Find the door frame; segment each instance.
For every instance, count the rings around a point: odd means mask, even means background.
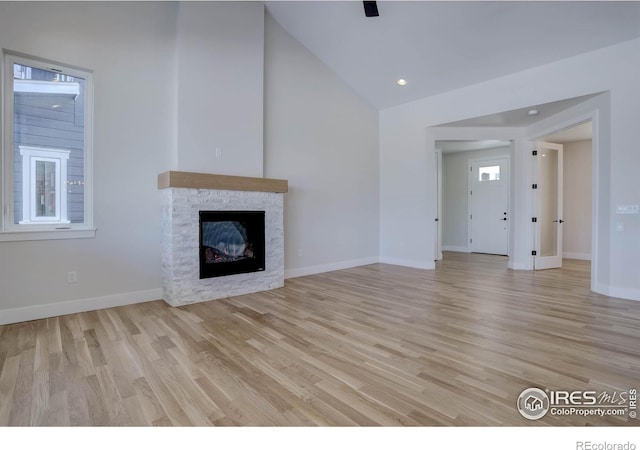
[[[523,208],[527,206],[514,203],[514,190],[517,179],[515,165],[517,160],[523,159],[519,155],[524,151],[525,139],[525,130],[521,127],[508,127],[504,126],[490,127],[457,127],[433,126],[426,129],[427,141],[430,148],[429,155],[438,150],[437,141],[484,141],[488,140],[509,141],[509,177],[510,181],[509,196],[510,201],[509,205],[511,214],[508,227],[509,235],[507,267],[513,269],[529,269],[514,261],[516,257],[513,242],[518,220],[514,216],[514,207]],[[433,215],[437,214],[438,205],[442,205],[442,190],[434,189],[434,204]],[[442,234],[438,237],[440,249],[442,247]],[[530,178],[527,173],[522,173],[528,183]],[[433,226],[433,233],[438,234],[437,227]],[[433,170],[435,179],[437,170],[435,166]],[[466,248],[470,251],[468,238]]]
[[[510,256],[511,252],[510,253],[511,210],[511,159],[510,154],[498,157],[488,157],[468,159],[467,167],[471,169],[473,164],[484,161],[493,161],[503,159],[507,160],[508,173],[507,186],[507,216],[508,220],[507,233],[507,256]],[[467,239],[467,246],[471,254],[472,252],[472,221],[471,217],[472,211],[472,199],[471,190],[473,174],[472,170],[469,170],[467,180],[467,204],[468,208],[467,215],[467,230],[468,234]]]
[[[596,292],[608,295],[609,288],[601,285],[598,281],[598,277],[600,274],[600,243],[599,236],[601,232],[599,225],[600,205],[599,196],[602,188],[600,172],[602,163],[601,158],[606,158],[608,163],[609,153],[601,154],[600,142],[602,138],[602,127],[599,110],[595,109],[583,114],[575,116],[563,121],[557,122],[536,132],[528,134],[526,139],[529,141],[529,147],[533,150],[535,146],[535,142],[539,140],[543,140],[548,136],[563,130],[569,129],[587,122],[592,122],[592,178],[591,201],[592,206],[591,229],[591,257],[590,290]]]

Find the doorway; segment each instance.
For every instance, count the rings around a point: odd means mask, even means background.
[[[592,158],[593,149],[592,136],[592,122],[588,121],[544,137],[534,145],[537,151],[534,183],[538,184],[534,195],[535,243],[534,270],[562,267],[563,259],[573,259],[591,261],[592,233],[592,203],[593,199],[592,176],[593,169]]]
[[[437,197],[436,260],[446,258],[447,252],[480,253],[489,253],[508,256],[509,250],[510,206],[509,207],[511,174],[510,161],[513,144],[512,140],[477,140],[459,141],[437,140],[435,144],[438,173],[436,185]]]
[[[563,253],[564,258],[581,259],[591,267],[591,291],[608,294],[609,261],[607,249],[611,239],[609,221],[606,216],[610,210],[610,199],[606,181],[609,175],[610,152],[607,145],[610,134],[610,127],[608,122],[610,102],[609,93],[602,92],[579,97],[441,124],[427,128],[428,151],[440,150],[442,142],[487,139],[505,139],[511,146],[510,226],[508,268],[515,270],[533,270],[534,232],[533,215],[533,163],[530,157],[535,140],[555,141],[550,137],[589,122],[593,128],[593,136],[589,143],[592,168],[587,180],[591,186],[579,190],[590,193],[591,200],[590,207],[580,207],[583,218],[570,220],[575,226],[582,222],[585,226],[572,233],[566,231],[570,223],[564,222]],[[433,215],[428,218],[432,222],[434,217],[441,221],[443,251],[471,252],[468,241],[452,247],[447,238],[452,228],[460,227],[460,221],[446,223],[449,204],[444,197],[442,216],[435,210],[438,203],[434,202]],[[587,249],[574,246],[569,252],[568,242],[578,235],[583,242],[585,232],[591,234],[585,238],[592,243]],[[443,190],[432,190],[436,196],[447,190],[447,180],[443,172],[442,182]],[[531,115],[536,111],[541,111],[540,116]],[[449,157],[443,152],[443,160]],[[425,227],[434,223],[425,222]],[[432,231],[437,235],[435,226]]]

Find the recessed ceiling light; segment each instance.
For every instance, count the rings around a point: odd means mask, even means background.
[[[530,116],[534,116],[539,114],[539,111],[536,109],[532,109],[527,112],[527,114]]]
[[[407,82],[405,79],[402,78],[397,80],[397,84],[400,86],[404,86],[408,83]]]
[[[56,109],[61,107],[61,105],[59,104],[55,104],[51,106],[52,108]]]

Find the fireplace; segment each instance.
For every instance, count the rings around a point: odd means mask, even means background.
[[[288,189],[287,181],[283,180],[171,171],[158,175],[158,185],[162,195],[162,279],[163,299],[172,306],[177,306],[270,290],[284,286],[284,194]],[[217,247],[226,240],[209,237],[222,234],[225,229],[236,236],[227,240],[224,246],[229,255]],[[221,225],[204,225],[204,234],[200,220],[207,222],[230,222],[236,232],[227,224],[216,230]],[[222,251],[218,255],[218,263],[214,249]],[[201,235],[209,236],[203,243]]]
[[[199,211],[200,237],[199,243],[200,279],[245,273],[265,271],[265,211]]]

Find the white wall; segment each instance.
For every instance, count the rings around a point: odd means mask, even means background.
[[[289,192],[285,197],[285,273],[288,277],[378,261],[379,215],[378,112],[351,92],[342,81],[321,62],[288,34],[274,19],[267,15],[265,29],[265,177],[289,179]]]
[[[263,76],[264,54],[264,5],[260,2],[183,2],[178,5],[179,10],[177,23],[178,71],[178,108],[177,163],[174,170],[263,177]],[[220,149],[221,155],[216,157],[216,149]]]
[[[591,206],[592,194],[592,144],[591,140],[566,143],[564,144],[563,155],[564,159],[563,172],[564,183],[563,188],[563,217],[565,221],[563,225],[563,255],[568,258],[585,259],[591,259],[591,216],[592,210]]]
[[[94,169],[95,225],[98,230],[96,239],[13,242],[0,242],[0,324],[160,298],[160,193],[157,189],[157,174],[172,169],[261,176],[266,165],[266,176],[289,179],[291,188],[286,204],[287,262],[289,276],[378,261],[379,215],[378,112],[350,92],[336,76],[269,19],[266,75],[268,86],[264,90],[264,9],[262,3],[190,3],[150,2],[60,3],[0,2],[0,47],[93,70],[95,83]],[[67,271],[77,271],[78,283],[67,284]],[[215,158],[215,147],[222,148],[222,158]],[[268,115],[263,130],[263,107]],[[263,154],[264,137],[269,149]]]
[[[600,261],[596,265],[596,279],[593,286],[600,292],[623,297],[640,299],[640,280],[637,269],[640,265],[640,221],[638,216],[614,217],[614,204],[640,204],[640,186],[637,182],[637,169],[640,165],[640,152],[636,151],[637,118],[640,114],[640,66],[633,55],[640,55],[640,38],[610,47],[396,107],[381,111],[380,133],[381,163],[381,257],[415,261],[427,266],[434,252],[432,235],[420,232],[434,227],[430,224],[435,214],[435,194],[432,179],[434,172],[432,153],[434,146],[427,137],[426,127],[598,92],[610,92],[607,105],[602,99],[593,112],[599,119],[599,171],[597,229]],[[516,143],[514,176],[527,168],[524,155],[528,149]],[[517,200],[524,204],[526,183],[516,187]],[[616,232],[611,225],[614,219],[624,221],[624,232]],[[409,246],[405,236],[423,236]],[[520,220],[527,218],[524,212]]]
[[[509,156],[510,152],[509,146],[500,148],[472,151],[465,151],[443,154],[443,184],[442,203],[443,217],[442,221],[443,233],[443,250],[468,251],[468,183],[469,161],[475,159],[494,159]]]
[[[96,239],[17,242],[0,242],[0,322],[16,317],[6,310],[85,299],[100,298],[93,305],[160,298],[160,206],[156,175],[169,168],[175,139],[175,81],[173,68],[175,64],[175,5],[170,3],[91,3],[61,3],[1,2],[0,7],[0,47],[93,70],[95,83],[94,146],[94,222],[98,230]],[[78,283],[67,284],[67,271],[77,270]],[[51,314],[70,309],[46,309]],[[83,308],[81,304],[72,304],[71,309]]]

